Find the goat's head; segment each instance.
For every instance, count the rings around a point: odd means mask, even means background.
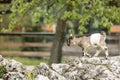
[[[71,34],[70,35],[67,41],[67,45],[69,46],[73,45],[77,45],[76,40],[78,39],[76,37]]]

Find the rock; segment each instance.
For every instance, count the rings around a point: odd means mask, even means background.
[[[51,68],[61,75],[65,73],[63,72],[67,72],[65,71],[71,66],[67,64],[61,64],[63,63],[59,64],[53,64],[52,63]]]
[[[4,79],[5,80],[28,80],[27,77],[26,73],[27,75],[27,71],[25,67],[23,66],[25,65],[21,65],[23,64],[14,60],[2,59],[4,60],[0,61],[0,65],[2,65],[6,68],[6,72],[3,77]]]
[[[12,72],[10,71],[15,72],[25,72],[26,69],[25,68],[22,64],[23,63],[18,62],[14,60],[2,59],[4,60],[0,62],[0,64],[6,67],[7,71],[8,72]]]
[[[101,57],[85,58],[86,57],[80,58],[75,57],[71,58],[68,58],[66,62],[65,60],[65,63],[63,63],[48,65],[44,63],[41,63],[30,72],[34,72],[31,74],[34,74],[34,80],[120,80],[120,56],[116,56],[114,57],[110,57],[107,59],[103,58],[105,57]],[[5,66],[6,70],[7,70],[2,80],[28,80],[27,70],[24,65],[19,62],[15,61],[16,60],[12,60],[4,59],[1,55],[0,57],[0,65],[1,65]]]
[[[51,79],[47,79],[49,78],[42,75],[37,75],[35,79],[36,80],[49,80]]]
[[[47,78],[50,80],[66,80],[65,77],[60,74],[54,70],[46,64],[44,63],[40,63],[34,71],[35,77],[36,79],[38,75],[43,75],[44,77],[44,78],[48,77]],[[45,77],[45,76],[46,76],[46,77]],[[45,79],[44,79],[44,80],[45,80]]]
[[[16,72],[9,72],[5,74],[3,79],[6,80],[28,80],[27,75],[26,77],[24,73]]]
[[[2,55],[0,55],[0,61],[4,60],[3,59]]]
[[[43,63],[39,64],[35,70],[34,72],[36,76],[36,77],[40,75],[40,76],[44,76],[46,78],[47,76],[48,80],[119,80],[120,78],[120,57],[117,57],[117,59],[114,57],[110,57],[110,58],[106,60],[105,58],[101,57],[95,57],[93,58],[72,58],[68,60],[64,63],[57,64],[53,64],[50,66],[46,65],[48,64]]]

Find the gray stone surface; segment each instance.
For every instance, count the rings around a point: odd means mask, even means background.
[[[28,78],[24,73],[18,72],[7,72],[4,76],[4,78],[2,79],[7,80],[28,80]]]
[[[47,77],[49,79],[47,80],[61,80],[66,80],[64,76],[60,74],[56,71],[52,69],[53,68],[44,63],[40,63],[37,67],[34,72],[36,78],[38,75],[42,75],[46,78]],[[40,78],[35,79],[37,80],[41,80]],[[48,79],[42,79],[44,80]]]
[[[96,57],[90,58],[84,57],[80,58],[76,57],[72,57],[66,58],[67,60],[63,63],[48,65],[44,63],[41,63],[37,66],[32,69],[32,71],[34,75],[34,80],[120,80],[120,56],[116,56],[114,57],[110,57],[107,59],[106,59],[103,57]],[[4,65],[6,67],[7,71],[4,75],[3,79],[0,80],[29,80],[27,75],[28,69],[26,69],[24,65],[19,62],[15,61],[16,60],[12,60],[4,59],[1,55],[0,60],[1,58],[0,65]]]
[[[0,63],[3,59],[2,55],[1,54],[0,57]]]
[[[0,61],[0,65],[6,66],[5,67],[7,71],[6,70],[6,74],[4,74],[3,79],[6,80],[28,80],[26,73],[27,73],[26,68],[25,69],[24,65],[21,65],[23,64],[14,60],[4,59],[4,58]],[[1,57],[0,56],[0,58],[1,58]]]
[[[35,72],[35,76],[41,75],[45,77],[46,78],[46,77],[50,80],[120,80],[120,58],[119,56],[117,57],[112,57],[106,60],[106,59],[101,57],[101,58],[96,57],[94,58],[72,58],[68,60],[64,63],[58,64],[53,64],[50,66],[47,65],[42,63],[38,65],[34,72]],[[36,80],[40,80],[38,77]],[[47,80],[47,79],[43,79],[46,80]]]

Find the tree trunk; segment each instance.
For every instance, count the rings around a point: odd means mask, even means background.
[[[66,20],[64,20],[58,19],[57,23],[56,32],[54,39],[53,45],[51,51],[50,61],[49,64],[56,63],[60,63],[62,58],[62,47],[64,43],[66,31],[67,26],[66,25]]]

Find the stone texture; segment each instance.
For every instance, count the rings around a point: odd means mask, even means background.
[[[0,63],[3,59],[2,55],[1,54],[0,57]]]
[[[34,75],[34,80],[120,80],[120,56],[116,56],[114,57],[110,57],[107,59],[106,59],[103,57],[95,57],[91,58],[81,57],[83,58],[71,57],[65,59],[67,60],[63,63],[48,65],[44,63],[41,63],[32,70],[32,71]],[[0,80],[28,80],[27,71],[27,70],[24,65],[19,62],[15,61],[16,60],[12,60],[4,59],[1,55],[0,58],[0,65],[4,65],[6,67],[7,71],[4,75],[3,79]]]
[[[36,80],[51,80],[47,78],[49,77],[47,77],[42,75],[37,75],[35,79]]]
[[[25,72],[25,67],[22,65],[23,64],[14,60],[3,59],[0,63],[2,65],[6,67],[7,71],[8,72],[12,72],[10,71],[15,72]]]
[[[4,78],[2,79],[7,80],[28,80],[27,76],[23,73],[17,72],[7,72],[4,76]]]
[[[0,65],[6,66],[5,67],[7,71],[6,70],[6,75],[5,73],[3,79],[6,80],[28,80],[26,73],[27,73],[26,68],[25,69],[24,65],[21,65],[23,64],[14,60],[11,60],[2,58],[1,62],[0,60]],[[1,60],[1,56],[0,58]]]
[[[102,58],[104,57],[98,58],[99,57],[91,58],[72,58],[68,60],[64,63],[58,64],[53,64],[50,66],[47,65],[42,63],[38,65],[34,72],[35,74],[35,76],[41,75],[45,77],[46,78],[48,78],[43,80],[120,80],[120,58],[119,56],[117,57],[109,57],[108,59]],[[35,79],[38,80],[40,80],[40,78]]]
[[[39,75],[43,75],[43,76],[48,78],[50,80],[66,80],[64,76],[60,74],[53,69],[51,69],[53,68],[49,66],[44,63],[40,63],[34,71],[35,77],[37,77]],[[35,80],[42,80],[39,78],[37,79]],[[42,79],[45,80],[47,79]]]

